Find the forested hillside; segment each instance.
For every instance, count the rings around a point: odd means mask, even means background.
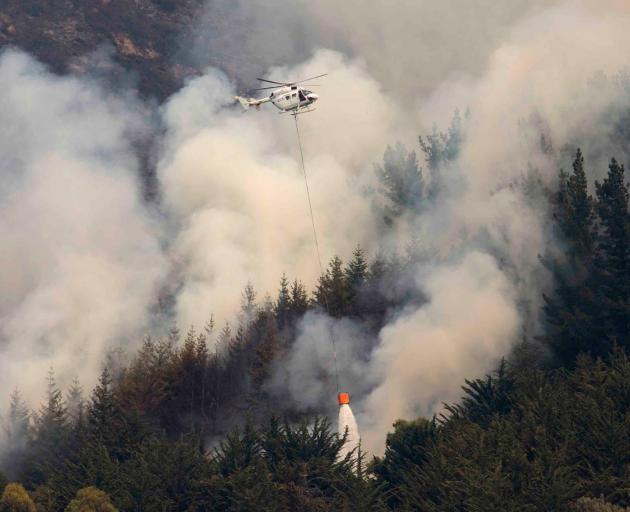
[[[82,500],[94,500],[102,510],[306,510],[549,511],[621,510],[630,505],[627,487],[630,452],[630,356],[630,227],[628,183],[623,165],[612,159],[604,180],[588,184],[583,154],[577,149],[571,172],[559,171],[557,188],[548,191],[533,176],[514,186],[535,188],[553,212],[553,230],[567,249],[541,256],[540,264],[553,273],[553,290],[544,297],[542,332],[526,338],[487,377],[462,383],[462,399],[434,418],[401,418],[387,437],[384,456],[373,458],[359,451],[340,461],[337,455],[343,442],[317,410],[299,412],[277,398],[268,386],[275,365],[282,361],[295,341],[297,324],[306,313],[327,308],[331,316],[357,319],[378,330],[395,307],[409,301],[408,270],[421,255],[411,245],[406,255],[366,255],[359,246],[348,263],[333,257],[315,290],[307,290],[300,281],[280,277],[278,295],[259,300],[251,285],[245,288],[239,325],[217,327],[211,319],[203,331],[173,332],[164,339],[147,338],[127,366],[114,356],[106,362],[97,388],[85,392],[78,381],[68,390],[59,390],[51,370],[46,397],[34,412],[15,389],[5,424],[8,439],[4,481],[19,481],[31,495],[13,485],[7,486],[0,505],[3,510],[17,510],[9,503],[34,501],[39,510],[74,510]],[[382,187],[376,193],[385,222],[412,209],[419,212],[431,196],[415,154],[399,145],[386,151],[383,163],[374,167]],[[449,131],[420,139],[420,151],[437,187],[441,161],[455,155],[462,121],[457,114]]]
[[[0,0],[0,511],[247,512],[251,511],[630,512],[630,176],[630,30],[630,5],[624,0],[463,0],[435,1],[345,0]],[[245,111],[234,96],[262,99],[284,83],[312,84],[318,97],[314,112],[293,117],[271,101]],[[362,443],[353,452],[336,425],[357,423]],[[337,407],[337,392],[351,395],[351,403]]]

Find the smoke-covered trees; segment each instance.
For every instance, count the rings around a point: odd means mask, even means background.
[[[28,440],[29,436],[29,428],[30,412],[27,405],[22,398],[17,387],[11,394],[10,398],[9,413],[9,420],[6,429],[7,436],[14,448],[18,448],[23,447]]]
[[[106,366],[86,401],[76,379],[63,394],[51,370],[43,403],[34,414],[15,390],[4,423],[7,445],[4,454],[9,469],[30,491],[9,486],[0,508],[11,501],[42,510],[138,510],[147,511],[256,510],[379,511],[383,510],[480,511],[614,510],[629,506],[630,418],[629,306],[630,244],[629,195],[623,166],[612,159],[606,177],[590,191],[583,154],[576,151],[571,173],[560,172],[557,190],[548,195],[556,237],[563,247],[541,257],[553,278],[553,288],[544,298],[541,338],[554,360],[529,358],[526,363],[508,354],[488,376],[464,381],[462,400],[444,406],[443,414],[433,418],[407,418],[396,421],[385,441],[385,454],[370,461],[360,452],[339,460],[341,441],[326,421],[297,410],[279,396],[274,376],[303,330],[302,319],[307,312],[351,319],[376,336],[393,313],[425,299],[410,283],[424,254],[415,243],[404,254],[366,254],[359,246],[346,261],[335,255],[312,291],[300,281],[281,276],[275,296],[262,298],[248,283],[237,320],[215,332],[213,319],[201,333],[191,328],[182,336],[177,328],[161,339],[146,337],[137,352],[129,354],[128,365],[112,373]],[[420,195],[395,188],[424,178],[414,156],[397,146],[388,153],[381,177],[391,216],[422,212],[417,199],[433,200],[423,181]],[[456,156],[461,139],[461,120],[457,115],[447,134],[434,133],[420,142],[434,186]],[[543,186],[533,173],[525,184],[525,195],[540,195]]]
[[[384,154],[382,165],[375,165],[375,171],[381,184],[381,193],[386,198],[385,208],[386,218],[388,222],[408,211],[417,213],[421,210],[424,193],[424,182],[421,170],[418,165],[415,151],[408,152],[401,143],[397,143],[394,147],[388,146]]]

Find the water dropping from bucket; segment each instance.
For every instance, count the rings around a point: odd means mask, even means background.
[[[342,459],[359,445],[360,439],[357,422],[350,407],[350,397],[348,393],[339,393],[338,396],[339,409],[338,426],[338,432],[340,437],[344,436],[347,432],[346,440],[339,453],[339,459]]]

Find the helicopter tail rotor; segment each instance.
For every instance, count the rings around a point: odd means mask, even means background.
[[[235,96],[234,99],[240,103],[244,110],[248,110],[251,104],[250,100],[247,99],[240,96]]]

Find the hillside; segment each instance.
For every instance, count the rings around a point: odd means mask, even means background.
[[[5,0],[0,8],[0,47],[14,46],[28,51],[59,73],[70,72],[81,74],[92,71],[111,74],[119,64],[118,74],[130,72],[143,95],[163,99],[180,87],[184,78],[197,72],[195,68],[182,62],[178,56],[182,47],[191,35],[191,26],[201,2],[197,0],[99,0],[91,2],[72,0]],[[103,57],[111,52],[113,63]]]

